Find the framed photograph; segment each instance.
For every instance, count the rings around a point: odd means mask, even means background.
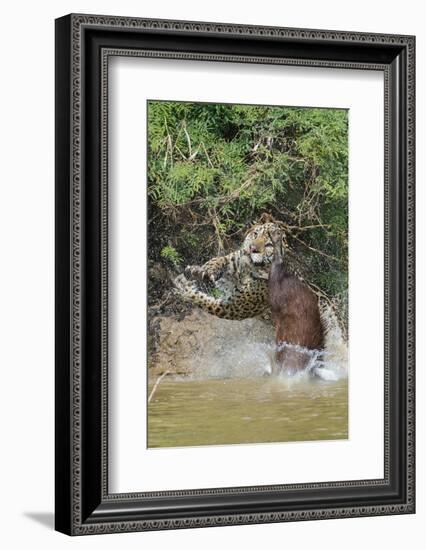
[[[73,535],[415,513],[414,401],[414,241],[415,37],[405,36],[72,14],[56,21],[56,530]]]

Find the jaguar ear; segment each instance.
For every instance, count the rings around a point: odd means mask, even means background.
[[[270,230],[269,234],[273,244],[275,245],[279,243],[281,240],[282,244],[284,240],[284,236],[282,230],[277,227],[275,227],[271,232]]]
[[[274,229],[272,229],[269,233],[272,242],[275,246],[277,245],[281,246],[283,250],[288,249],[288,243],[286,235],[284,228],[282,224],[276,223]]]

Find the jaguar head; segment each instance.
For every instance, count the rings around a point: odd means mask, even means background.
[[[269,215],[263,215],[261,219],[265,223],[258,223],[250,228],[245,237],[243,244],[243,250],[250,256],[251,262],[257,267],[266,266],[271,264],[274,256],[274,243],[273,238],[276,239],[276,235],[280,234],[284,242],[285,236],[284,231],[281,225]]]

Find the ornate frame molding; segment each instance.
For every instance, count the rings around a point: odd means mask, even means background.
[[[82,15],[71,15],[57,21],[57,172],[56,176],[57,194],[64,194],[57,205],[57,216],[69,215],[69,227],[57,220],[57,242],[61,247],[68,238],[67,251],[58,251],[57,279],[70,282],[68,288],[59,281],[58,305],[69,302],[69,317],[62,311],[57,311],[57,328],[60,333],[67,329],[67,335],[59,337],[56,368],[57,378],[57,428],[69,424],[65,434],[57,433],[57,529],[74,535],[193,527],[410,513],[414,512],[414,190],[415,77],[414,37],[300,29]],[[279,64],[383,71],[385,76],[385,304],[385,476],[383,480],[371,480],[324,483],[149,493],[108,494],[107,451],[108,356],[107,349],[108,282],[107,203],[108,198],[107,145],[108,99],[108,58],[116,55],[178,59]],[[151,36],[164,33],[168,36],[196,36],[229,37],[242,42],[246,39],[260,39],[279,43],[322,44],[326,48],[367,45],[378,51],[389,52],[389,61],[381,62],[319,58],[177,51],[166,49],[120,47],[107,44],[99,46],[100,115],[99,124],[100,154],[99,278],[100,300],[99,326],[100,364],[98,427],[100,436],[99,465],[99,480],[88,485],[83,447],[87,455],[84,428],[88,413],[84,406],[87,395],[85,371],[85,334],[87,259],[87,231],[92,231],[85,208],[86,165],[88,100],[90,92],[86,70],[90,54],[88,31],[94,36],[103,29],[119,34]],[[131,518],[122,511],[129,505],[134,507],[144,499],[233,495],[241,497],[264,492],[274,493],[386,487],[396,483],[391,479],[391,440],[396,434],[391,431],[391,418],[395,395],[395,373],[391,368],[391,335],[393,318],[391,284],[401,284],[403,310],[395,312],[403,319],[404,340],[398,358],[406,360],[397,373],[405,389],[403,400],[406,411],[400,437],[405,433],[406,455],[399,496],[404,498],[378,504],[322,506],[307,505],[306,510],[292,509],[238,513],[192,514],[182,517],[144,517],[143,511]],[[392,107],[397,99],[406,105],[406,133],[396,136]],[[391,190],[392,180],[402,163],[398,190],[400,201],[397,205]],[[399,279],[394,282],[391,272],[395,257],[400,258]],[[399,236],[397,242],[391,227],[398,215]],[[65,387],[69,393],[69,401],[61,405]],[[68,104],[69,120],[61,127]],[[398,167],[392,165],[398,149]],[[62,483],[68,483],[68,489],[58,488]],[[400,71],[405,62],[405,75]],[[60,88],[67,78],[65,89]]]

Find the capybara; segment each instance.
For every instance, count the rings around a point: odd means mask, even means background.
[[[317,296],[308,286],[295,276],[286,272],[284,265],[284,252],[283,237],[281,231],[276,231],[271,234],[274,250],[274,254],[268,282],[272,319],[275,327],[276,337],[275,367],[273,371],[278,373],[282,371],[293,374],[307,367],[312,358],[312,353],[306,350],[319,350],[323,348],[324,333],[320,315]]]

